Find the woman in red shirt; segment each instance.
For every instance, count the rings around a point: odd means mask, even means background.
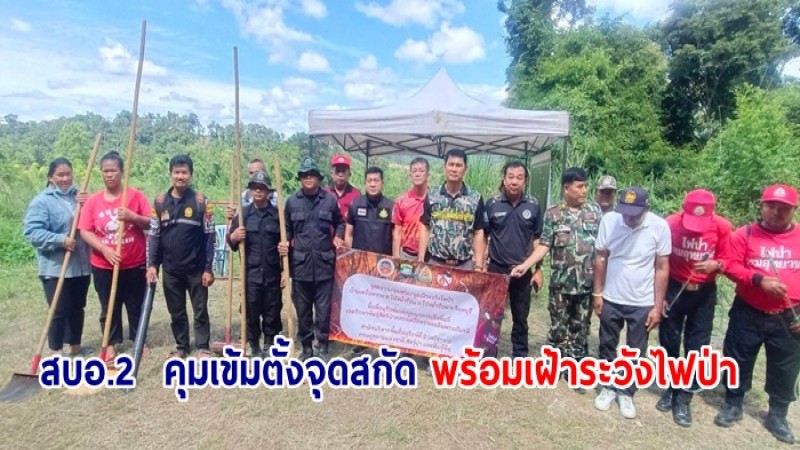
[[[126,208],[121,205],[122,187],[121,182],[125,163],[117,152],[110,152],[101,158],[101,167],[105,188],[89,197],[82,211],[78,227],[81,237],[92,249],[92,254],[90,259],[95,289],[101,304],[100,325],[104,328],[111,288],[113,266],[119,264],[119,273],[115,304],[112,318],[107,359],[112,360],[116,354],[114,346],[123,342],[123,333],[121,317],[123,303],[127,311],[130,339],[134,342],[141,312],[143,299],[146,289],[146,238],[143,230],[148,229],[150,224],[150,209],[148,200],[141,192],[133,188],[128,188]],[[121,254],[116,254],[117,233],[120,220],[124,221],[125,228],[123,232]]]

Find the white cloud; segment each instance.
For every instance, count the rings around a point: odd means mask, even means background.
[[[601,12],[607,10],[619,15],[625,14],[629,14],[631,18],[643,21],[655,21],[663,18],[667,15],[671,1],[669,0],[590,0],[586,2],[590,5],[598,8]]]
[[[327,15],[327,11],[326,6],[321,0],[302,0],[301,8],[304,13],[310,16],[317,18],[323,18]]]
[[[20,19],[12,18],[10,21],[10,26],[12,30],[17,32],[26,33],[31,31],[31,25],[27,22]]]
[[[311,42],[312,38],[310,34],[288,26],[284,20],[284,10],[287,5],[285,0],[256,0],[252,1],[240,0],[222,0],[222,5],[233,12],[242,34],[246,37],[253,37],[265,46],[270,53],[269,62],[279,62],[287,59],[290,52],[289,44],[293,42]]]
[[[787,62],[783,69],[783,75],[788,78],[793,78],[800,81],[800,56]]]
[[[375,2],[365,3],[358,1],[355,5],[356,10],[366,15],[380,20],[390,25],[399,26],[418,24],[434,29],[441,20],[450,20],[464,12],[464,4],[459,0],[391,0],[389,4],[383,5]]]
[[[396,77],[390,68],[381,68],[375,56],[371,54],[360,59],[358,65],[354,68],[346,72],[343,78],[345,96],[351,100],[361,104],[373,105],[384,104],[397,99],[397,91],[395,87]]]
[[[111,74],[122,75],[135,74],[137,70],[138,59],[133,57],[130,53],[121,43],[110,40],[107,40],[106,45],[99,48],[98,51],[101,57],[103,70]],[[166,68],[157,65],[146,59],[143,63],[143,74],[155,76],[164,76],[168,74]]]
[[[469,27],[451,27],[448,22],[444,22],[439,29],[426,42],[407,39],[404,44],[395,51],[395,57],[404,61],[412,61],[424,63],[431,63],[441,58],[443,62],[451,64],[468,63],[485,58],[486,53],[484,38]]]
[[[305,72],[331,72],[331,68],[329,63],[325,56],[315,52],[307,51],[300,55],[297,65],[299,70]]]

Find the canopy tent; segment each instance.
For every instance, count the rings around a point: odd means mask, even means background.
[[[443,157],[449,149],[460,148],[471,154],[485,154],[522,157],[529,162],[529,157],[541,164],[550,162],[549,146],[563,138],[562,167],[566,162],[566,146],[569,133],[569,113],[562,111],[535,111],[512,109],[484,103],[465,94],[451,79],[445,69],[440,69],[430,81],[413,96],[396,104],[378,107],[344,110],[310,110],[309,115],[309,133],[312,138],[319,138],[350,152],[361,152],[368,156],[403,154],[414,154]]]

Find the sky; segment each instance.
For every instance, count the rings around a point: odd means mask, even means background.
[[[20,120],[42,120],[91,112],[112,117],[122,110],[131,110],[142,20],[147,19],[145,58],[138,113],[194,112],[206,126],[212,120],[226,125],[234,121],[233,46],[238,48],[241,121],[258,123],[284,133],[307,130],[307,114],[309,109],[343,109],[378,106],[412,96],[443,66],[463,91],[487,103],[497,104],[505,100],[505,71],[510,61],[505,52],[503,18],[494,0],[194,0],[84,1],[0,0],[0,62],[0,115],[17,114]],[[669,0],[588,0],[601,14],[624,15],[626,21],[640,25],[657,21],[667,15]],[[800,60],[787,70],[800,72]]]

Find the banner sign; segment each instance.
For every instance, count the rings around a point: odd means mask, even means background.
[[[377,348],[381,345],[387,345],[409,353],[430,356],[459,356],[465,344],[485,349],[486,355],[496,355],[509,279],[506,275],[459,270],[449,267],[404,260],[368,252],[350,250],[337,257],[335,277],[331,307],[330,339],[347,343]]]

